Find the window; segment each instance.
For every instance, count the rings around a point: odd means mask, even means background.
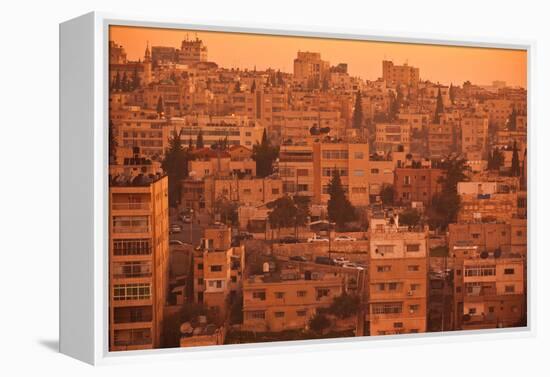
[[[383,266],[377,266],[377,272],[387,272],[391,271],[391,266],[389,265],[385,265]]]
[[[232,283],[236,283],[237,281],[237,277],[235,276],[231,276],[231,281]]]
[[[420,305],[418,304],[411,304],[413,305],[409,305],[409,310],[411,313],[415,313],[419,311],[420,307]]]
[[[505,268],[504,270],[504,274],[507,275],[513,275],[515,273],[514,268]]]
[[[244,313],[247,319],[254,320],[261,319],[265,319],[265,311],[249,311]]]
[[[390,302],[388,303],[379,303],[373,304],[371,305],[372,313],[375,314],[397,314],[402,313],[402,303],[397,302],[395,303]]]
[[[133,283],[131,284],[120,284],[114,285],[113,299],[116,301],[131,300],[135,300],[150,299],[151,291],[151,283]]]
[[[284,318],[285,314],[285,313],[281,311],[278,311],[274,313],[276,319],[277,318]]]
[[[275,292],[275,298],[279,299],[283,299],[285,294],[283,293],[285,292]]]
[[[355,171],[354,169],[354,176],[358,176],[360,177],[364,176],[364,170],[360,169],[356,169]]]
[[[113,219],[113,233],[139,233],[148,232],[149,228],[149,222],[147,216],[114,216]]]
[[[219,289],[223,288],[223,284],[222,280],[209,280],[208,283],[208,287],[210,288],[214,288]]]
[[[478,233],[473,233],[472,236],[472,238],[477,239],[481,238],[480,237],[480,234]]]
[[[416,252],[420,251],[420,244],[407,244],[406,247],[406,251],[409,252]]]
[[[413,291],[415,291],[419,289],[420,288],[420,284],[411,284],[410,286],[410,290]]]
[[[469,308],[468,310],[468,314],[473,315],[475,315],[477,311],[476,308]]]
[[[204,279],[202,278],[198,278],[197,281],[198,285],[203,285],[204,283]]]
[[[409,176],[404,176],[404,184],[406,185],[410,185],[411,183],[411,177]]]
[[[505,288],[505,293],[514,293],[515,291],[515,286],[513,285],[506,285]]]
[[[393,325],[394,328],[403,328],[403,323],[401,322],[395,322]]]
[[[300,177],[307,177],[309,174],[309,170],[307,169],[297,169],[296,172],[297,172],[297,176]]]
[[[221,272],[222,270],[222,265],[212,265],[210,268],[211,272]]]
[[[409,272],[419,271],[419,265],[409,265],[407,269],[408,269]]]
[[[150,277],[152,271],[151,262],[118,262],[113,264],[113,274],[115,278],[122,278],[145,277]]]
[[[495,310],[494,306],[490,306],[488,309],[489,314],[490,313],[494,313],[494,308]]]
[[[394,247],[394,245],[377,245],[375,250],[375,254],[376,253],[380,254],[393,253]]]
[[[377,283],[376,286],[376,290],[379,291],[384,291],[385,289],[385,284],[383,283]]]
[[[277,188],[272,188],[272,195],[278,195],[279,193],[279,189]]]
[[[305,317],[306,315],[306,310],[297,310],[296,313],[298,317]]]
[[[395,290],[399,289],[398,288],[398,283],[394,282],[390,282],[389,284],[388,282],[388,288],[390,291]]]
[[[380,172],[378,168],[374,168],[370,170],[371,174],[379,174],[379,172]]]
[[[326,288],[317,288],[316,293],[317,300],[318,300],[324,297],[328,297],[330,294],[330,289]]]
[[[126,239],[122,240],[113,240],[113,252],[115,256],[140,255],[147,255],[151,254],[152,249],[150,240],[146,239]]]
[[[262,301],[266,299],[266,296],[265,291],[256,291],[252,292],[252,294],[253,299],[255,299],[262,300]]]
[[[297,291],[297,297],[306,297],[307,293],[307,291],[303,290],[299,290],[301,291]]]
[[[469,266],[464,269],[464,276],[494,276],[496,273],[496,268],[493,264],[492,266]]]
[[[199,263],[197,266],[198,271],[199,270],[203,270],[204,266],[203,267],[203,263]]]
[[[357,159],[363,159],[364,157],[364,153],[362,152],[355,152],[354,154],[354,158]]]

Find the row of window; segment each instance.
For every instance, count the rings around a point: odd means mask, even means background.
[[[266,316],[266,312],[264,311],[259,310],[257,311],[249,311],[245,312],[245,319],[250,320],[264,320]],[[307,310],[303,309],[300,309],[295,311],[297,317],[305,317],[307,314]],[[277,311],[275,312],[274,313],[274,317],[277,318],[284,318],[287,313],[284,311]]]
[[[392,266],[390,265],[379,265],[381,266],[377,266],[377,272],[390,272],[392,268]],[[411,272],[415,272],[420,270],[420,266],[418,265],[408,265],[407,267],[407,271]]]
[[[114,301],[132,300],[142,300],[151,298],[151,283],[132,283],[130,284],[120,284],[114,285],[113,296]]]

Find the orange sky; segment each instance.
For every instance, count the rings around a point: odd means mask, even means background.
[[[486,85],[491,84],[493,80],[504,80],[509,85],[526,87],[527,77],[527,51],[518,50],[444,46],[398,43],[276,36],[219,32],[212,32],[138,27],[110,26],[110,39],[124,46],[130,60],[143,59],[146,44],[179,47],[183,38],[197,36],[204,41],[208,48],[208,60],[227,68],[236,67],[262,70],[269,67],[292,73],[293,61],[298,50],[320,52],[323,60],[328,60],[332,66],[341,63],[348,63],[349,74],[365,79],[374,80],[382,75],[381,61],[384,59],[393,60],[395,64],[401,64],[407,61],[409,65],[419,67],[421,79],[446,84],[461,84],[468,79],[474,84]]]

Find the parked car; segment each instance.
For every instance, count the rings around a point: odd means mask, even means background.
[[[308,260],[304,256],[300,256],[299,255],[295,256],[291,256],[289,259],[289,260],[294,261],[303,262],[307,262]]]
[[[319,264],[330,265],[336,265],[335,261],[331,258],[326,256],[319,256],[315,258],[315,263]]]
[[[185,223],[191,223],[192,221],[192,219],[190,215],[185,215],[181,217],[182,222]]]
[[[329,240],[327,238],[321,237],[316,234],[312,237],[308,238],[307,242],[329,242]]]
[[[353,268],[358,270],[362,270],[366,269],[364,267],[359,265],[355,263],[350,262],[350,263],[343,264],[342,267],[347,268]]]
[[[342,236],[335,237],[334,240],[334,241],[339,242],[343,242],[345,241],[350,242],[358,240],[356,238],[344,235],[340,235]]]
[[[343,265],[351,263],[349,260],[344,257],[338,257],[334,259],[334,262],[338,265],[344,266]]]
[[[294,237],[290,236],[286,236],[279,239],[279,243],[285,244],[289,244],[298,243],[298,239]]]
[[[182,230],[181,226],[177,224],[171,224],[169,230],[170,233],[180,233]]]

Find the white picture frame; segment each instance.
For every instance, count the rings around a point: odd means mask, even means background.
[[[213,23],[173,18],[142,17],[92,12],[60,24],[60,352],[91,364],[127,363],[138,360],[222,357],[245,353],[253,355],[303,351],[377,347],[399,344],[417,344],[517,337],[531,337],[536,334],[534,268],[537,256],[533,246],[533,226],[528,226],[528,293],[527,306],[528,324],[527,328],[484,330],[375,337],[350,338],[207,347],[118,352],[108,352],[108,223],[108,183],[108,30],[110,25],[120,25],[264,34],[398,42],[520,49],[527,50],[528,68],[528,157],[531,162],[536,154],[535,131],[533,112],[533,67],[535,48],[535,41],[503,39],[467,38],[411,33],[392,33],[341,28],[321,29],[309,26],[240,24],[233,22],[219,22]],[[536,163],[528,165],[528,222],[533,223],[535,209],[532,204],[536,194],[532,183]]]

